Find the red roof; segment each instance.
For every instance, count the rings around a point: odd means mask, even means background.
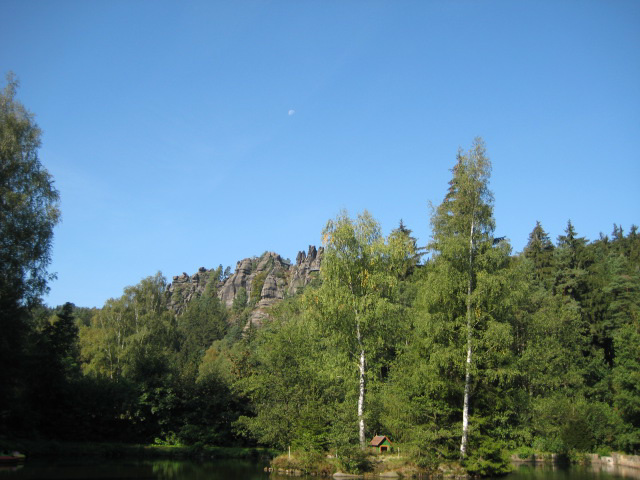
[[[376,447],[380,446],[386,439],[389,443],[391,443],[389,439],[385,436],[377,435],[371,440],[370,445]]]

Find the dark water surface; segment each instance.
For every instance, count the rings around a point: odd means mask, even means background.
[[[640,480],[640,469],[634,469],[626,467],[615,467],[603,465],[583,466],[568,466],[564,467],[549,465],[540,465],[536,466],[528,465],[515,466],[514,472],[504,477],[505,480],[612,480],[619,479]]]
[[[29,460],[23,465],[16,467],[0,466],[0,480],[11,479],[40,479],[44,480],[63,479],[119,479],[142,480],[256,480],[311,479],[318,480],[319,477],[291,477],[271,476],[263,471],[265,464],[239,460],[221,460],[206,462],[197,462],[185,460],[158,460],[136,461],[122,459],[103,461],[92,459],[88,460],[68,459],[52,460],[37,459]],[[640,480],[640,469],[608,468],[575,466],[564,468],[549,466],[538,466],[522,465],[515,468],[513,473],[501,478],[505,480],[610,480],[621,479]]]
[[[140,461],[124,459],[112,460],[96,460],[84,461],[76,459],[47,460],[43,459],[27,460],[24,465],[10,468],[0,466],[0,480],[27,479],[40,479],[44,480],[63,479],[77,480],[84,479],[153,480],[231,480],[235,479],[258,480],[269,480],[269,475],[263,471],[265,465],[254,462],[238,460],[222,460],[197,462],[186,460],[152,460]]]

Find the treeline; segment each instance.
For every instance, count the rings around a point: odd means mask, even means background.
[[[30,328],[23,349],[16,358],[13,397],[6,402],[3,431],[18,437],[39,437],[66,440],[110,441],[177,444],[239,444],[232,429],[236,417],[247,410],[240,398],[231,391],[233,371],[229,358],[240,338],[247,311],[228,312],[210,287],[199,298],[191,302],[179,319],[167,307],[166,280],[158,274],[126,289],[122,297],[108,300],[101,309],[76,308],[70,303],[53,310],[40,306],[30,309],[30,315],[22,320]]]
[[[353,219],[345,212],[328,222],[323,232],[325,250],[319,281],[273,308],[263,328],[243,329],[255,300],[239,294],[229,310],[217,297],[216,286],[224,271],[212,276],[206,290],[177,317],[168,308],[167,280],[160,274],[146,278],[97,310],[75,308],[71,303],[49,310],[38,301],[46,286],[52,230],[58,219],[57,192],[35,155],[40,135],[30,115],[14,99],[16,84],[11,82],[0,99],[3,172],[13,171],[17,179],[3,183],[3,202],[0,283],[2,334],[0,341],[0,436],[177,444],[256,445],[340,453],[355,446],[364,446],[374,434],[386,434],[424,465],[462,457],[471,471],[482,472],[487,462],[500,466],[504,450],[524,449],[560,453],[614,450],[637,454],[640,450],[640,243],[635,225],[626,235],[620,227],[591,243],[579,235],[570,221],[554,244],[538,222],[521,254],[513,255],[507,239],[494,237],[493,198],[488,187],[491,167],[481,140],[457,156],[447,194],[431,215],[432,239],[424,250],[403,223],[386,237],[367,211]],[[24,189],[10,192],[22,181]]]
[[[462,457],[479,472],[484,461],[499,460],[502,450],[519,448],[558,453],[620,450],[631,453],[640,451],[640,240],[635,226],[625,235],[621,227],[591,243],[579,236],[570,221],[554,245],[538,222],[522,254],[513,255],[507,240],[493,237],[492,195],[488,188],[490,167],[482,142],[476,142],[469,152],[459,154],[446,198],[433,212],[429,260],[421,264],[415,239],[403,224],[385,239],[378,224],[366,213],[353,220],[344,214],[329,222],[323,234],[325,249],[321,285],[286,303],[272,313],[273,320],[247,342],[247,367],[235,384],[238,392],[250,399],[251,414],[240,416],[235,428],[262,443],[284,448],[335,450],[366,441],[375,434],[386,434],[413,452],[427,464]]]
[[[640,450],[640,240],[635,226],[625,235],[621,227],[591,243],[579,236],[570,221],[554,245],[538,222],[522,254],[513,255],[507,240],[493,237],[492,197],[488,185],[490,167],[481,142],[457,158],[447,196],[431,217],[433,233],[428,261],[404,224],[385,237],[376,221],[366,212],[352,220],[345,212],[329,222],[323,232],[325,251],[320,282],[276,306],[262,329],[242,331],[252,305],[245,295],[227,310],[214,291],[223,272],[213,275],[204,293],[177,317],[167,308],[167,284],[161,274],[146,278],[97,310],[75,309],[70,303],[56,310],[31,308],[28,334],[16,368],[14,396],[2,418],[9,432],[56,438],[194,444],[256,444],[305,450],[338,450],[365,443],[375,434],[386,434],[428,463],[465,456],[486,458],[520,447],[549,452],[618,450],[632,453]]]
[[[242,332],[251,306],[238,303],[227,310],[215,294],[216,281],[177,318],[167,309],[166,280],[159,274],[145,279],[96,311],[65,305],[55,310],[33,306],[23,319],[28,327],[22,348],[7,366],[13,373],[3,411],[3,431],[19,436],[38,436],[69,440],[108,440],[194,444],[261,444],[284,448],[333,450],[360,442],[359,421],[365,422],[365,439],[379,432],[435,458],[456,458],[460,448],[467,353],[465,278],[438,254],[422,263],[412,233],[403,225],[384,239],[376,222],[366,213],[354,220],[344,215],[330,222],[325,232],[328,240],[320,285],[276,306],[264,328]],[[507,241],[487,239],[486,251],[477,253],[476,262],[483,262],[473,299],[472,366],[470,404],[470,453],[501,442],[510,449],[526,446],[542,451],[557,452],[611,449],[635,453],[640,447],[640,335],[638,330],[640,243],[635,227],[626,235],[616,226],[612,235],[589,243],[570,224],[554,245],[537,223],[522,254],[512,257]]]

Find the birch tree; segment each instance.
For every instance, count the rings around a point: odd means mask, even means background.
[[[464,334],[466,346],[466,355],[464,371],[464,389],[462,419],[462,432],[460,444],[460,455],[463,460],[467,455],[469,436],[469,417],[471,397],[474,335],[474,327],[478,314],[478,304],[474,305],[474,295],[478,270],[488,267],[481,259],[482,254],[492,248],[494,227],[493,212],[493,196],[488,186],[492,164],[487,157],[484,142],[477,138],[468,152],[459,151],[448,191],[443,201],[434,211],[431,218],[432,232],[432,240],[429,247],[434,254],[435,261],[444,264],[446,273],[457,284],[458,298],[464,298]]]
[[[335,337],[337,345],[351,357],[357,367],[357,406],[358,440],[363,449],[366,445],[366,394],[368,386],[369,368],[385,357],[385,351],[393,342],[396,332],[394,325],[401,309],[393,300],[397,289],[399,265],[416,254],[409,237],[403,243],[394,237],[387,240],[381,235],[380,226],[366,210],[355,222],[344,212],[334,220],[330,220],[323,232],[325,250],[321,272],[322,284],[317,295],[321,320],[330,335]]]
[[[138,285],[126,287],[121,298],[107,300],[103,308],[96,312],[89,327],[82,328],[80,332],[80,342],[84,364],[84,372],[104,376],[117,381],[122,376],[128,377],[140,375],[139,371],[142,365],[154,358],[165,358],[175,347],[177,335],[173,318],[167,309],[165,297],[166,279],[159,272],[154,276],[145,278]]]

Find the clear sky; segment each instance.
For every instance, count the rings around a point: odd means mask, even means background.
[[[292,259],[310,244],[320,245],[322,227],[344,208],[354,215],[367,208],[388,234],[402,219],[424,245],[430,236],[428,201],[438,204],[444,197],[458,147],[468,148],[476,135],[484,137],[493,166],[491,186],[495,196],[496,235],[510,238],[515,252],[521,251],[538,219],[554,241],[571,218],[579,234],[593,241],[602,232],[610,234],[614,221],[626,230],[640,219],[640,1],[317,1],[50,1],[0,0],[0,74],[12,70],[22,82],[17,96],[34,114],[44,133],[40,157],[61,192],[62,223],[56,228],[51,270],[58,275],[46,300],[51,306],[70,301],[80,306],[102,306],[105,300],[160,269],[167,277],[221,264],[235,268],[237,260],[272,250]]]

